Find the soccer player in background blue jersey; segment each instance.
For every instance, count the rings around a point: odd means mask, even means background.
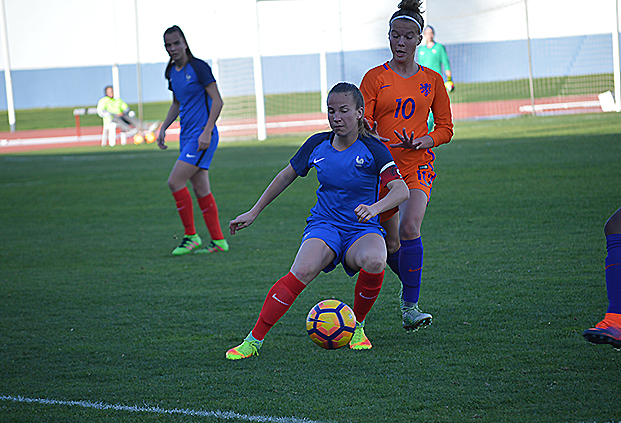
[[[328,96],[328,118],[332,131],[313,135],[303,144],[287,166],[272,181],[252,209],[229,222],[231,234],[252,224],[264,208],[286,189],[298,176],[305,177],[314,166],[320,185],[316,192],[318,201],[311,210],[298,253],[289,272],[275,283],[268,293],[255,326],[242,343],[226,352],[227,359],[243,359],[257,354],[268,331],[287,311],[304,288],[323,271],[328,273],[341,263],[349,276],[359,273],[355,287],[354,312],[356,319],[356,330],[350,342],[351,349],[370,349],[372,345],[364,333],[364,321],[379,294],[382,285],[387,255],[383,230],[379,222],[379,213],[397,206],[408,198],[408,189],[399,172],[387,147],[377,139],[369,135],[364,126],[364,100],[358,88],[353,84],[342,82],[333,87]],[[389,190],[388,194],[379,201],[379,189],[385,185]]]
[[[168,185],[175,199],[178,211],[184,227],[185,234],[179,247],[173,250],[172,255],[184,255],[192,252],[207,253],[228,251],[229,247],[220,227],[217,205],[210,188],[208,171],[219,141],[217,128],[215,124],[224,104],[214,77],[208,64],[201,60],[193,57],[183,33],[177,25],[167,29],[164,34],[165,47],[170,57],[165,73],[170,89],[173,93],[173,101],[162,125],[157,139],[159,148],[165,149],[165,131],[180,115],[180,153],[168,179]],[[206,248],[199,249],[203,242],[195,230],[192,199],[187,186],[188,179],[191,183],[212,240]]]
[[[605,225],[604,230],[607,243],[607,256],[605,262],[605,273],[609,306],[604,319],[592,328],[588,329],[583,332],[583,336],[590,342],[598,344],[610,344],[617,349],[621,349],[621,207],[609,218]]]

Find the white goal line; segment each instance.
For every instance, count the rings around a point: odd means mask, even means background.
[[[195,410],[187,409],[166,409],[156,406],[132,406],[86,401],[71,401],[35,398],[29,398],[21,396],[0,395],[0,400],[10,401],[22,403],[33,403],[47,405],[75,406],[100,410],[109,410],[133,412],[143,412],[159,414],[181,415],[216,418],[219,419],[234,419],[255,422],[280,423],[327,423],[304,418],[263,416],[257,416],[232,412]]]

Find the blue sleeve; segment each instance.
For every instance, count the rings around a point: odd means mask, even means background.
[[[199,59],[194,58],[190,63],[196,74],[199,82],[203,87],[207,87],[210,83],[216,82],[215,77],[214,77],[210,66],[205,62]]]
[[[299,149],[290,161],[293,168],[300,177],[305,177],[308,173],[312,165],[311,155],[317,146],[330,137],[330,133],[320,133],[314,135],[307,139],[303,145]]]
[[[373,137],[368,136],[361,138],[362,141],[367,147],[373,156],[375,161],[377,174],[379,175],[386,168],[392,165],[396,166],[393,158],[387,146],[383,143],[377,139]]]

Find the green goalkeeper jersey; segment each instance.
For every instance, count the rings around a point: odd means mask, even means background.
[[[112,98],[105,96],[99,100],[97,108],[99,116],[103,118],[105,123],[109,123],[112,122],[114,116],[122,113],[130,107],[123,101],[124,100]]]
[[[417,62],[421,65],[439,73],[443,76],[442,69],[443,67],[445,72],[450,69],[450,64],[446,50],[444,46],[436,42],[431,49],[425,45],[421,45],[418,49],[417,58]]]

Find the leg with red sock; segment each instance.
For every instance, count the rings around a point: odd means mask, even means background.
[[[227,351],[226,358],[233,360],[247,358],[253,355],[258,355],[258,351],[261,347],[266,334],[289,309],[298,296],[304,289],[306,285],[296,278],[290,271],[289,273],[277,281],[272,287],[267,295],[257,321],[253,329],[240,345]]]
[[[182,255],[191,253],[201,247],[202,241],[196,232],[194,222],[192,197],[187,187],[185,187],[172,194],[176,202],[177,209],[184,227],[184,236],[180,246],[174,249],[172,253],[174,255]]]
[[[355,291],[354,306],[353,310],[356,317],[356,328],[353,336],[350,342],[350,348],[357,350],[365,350],[373,347],[369,340],[364,331],[364,322],[368,313],[373,306],[380,292],[384,277],[384,271],[377,273],[370,273],[361,268],[355,287]]]
[[[212,240],[208,246],[204,249],[197,251],[197,253],[204,253],[225,252],[230,249],[221,229],[219,219],[217,206],[213,194],[209,193],[208,195],[200,198],[198,198],[198,203]]]

